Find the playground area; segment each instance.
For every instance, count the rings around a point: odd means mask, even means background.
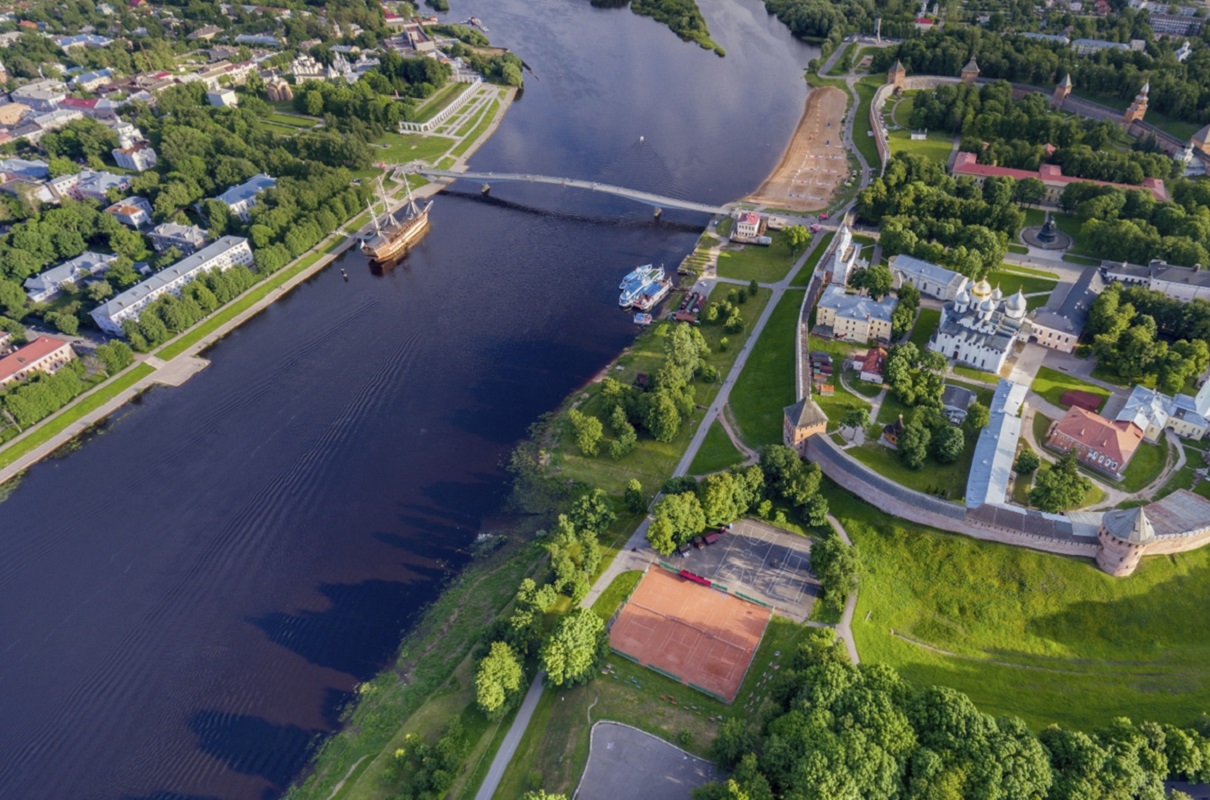
[[[610,643],[614,650],[642,664],[727,702],[733,702],[771,616],[771,610],[685,578],[659,567],[653,567],[646,573],[615,621],[610,634]]]
[[[811,540],[755,520],[743,519],[734,522],[730,531],[722,535],[715,544],[691,550],[686,557],[673,559],[672,567],[687,570],[708,580],[729,592],[772,607],[780,615],[800,623],[805,622],[810,613],[819,589],[818,579],[809,571]]]
[[[848,99],[846,93],[834,87],[813,89],[809,92],[803,114],[792,138],[775,170],[758,190],[746,199],[766,206],[801,211],[818,211],[826,208],[837,190],[849,176],[850,166],[843,138],[844,120]]]

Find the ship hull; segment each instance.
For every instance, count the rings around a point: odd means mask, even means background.
[[[386,232],[362,243],[360,248],[363,254],[378,262],[390,261],[401,256],[429,230],[428,215],[429,208],[425,208],[417,217],[401,223],[397,231]]]

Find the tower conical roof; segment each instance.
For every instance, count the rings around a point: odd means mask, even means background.
[[[1070,73],[1067,73],[1064,79],[1059,85],[1064,88],[1072,88],[1073,84]]]
[[[1155,533],[1143,507],[1117,510],[1107,512],[1103,518],[1102,525],[1107,533],[1130,544],[1143,544],[1155,538]]]
[[[897,58],[896,62],[892,68],[892,72],[905,72],[905,68],[902,64],[901,60]]]
[[[979,69],[975,57],[972,55],[966,66],[963,68],[963,72],[973,71],[978,73]]]

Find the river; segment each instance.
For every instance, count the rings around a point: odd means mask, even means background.
[[[431,233],[403,264],[379,276],[353,251],[208,351],[211,365],[179,389],[155,389],[66,454],[33,467],[0,509],[0,798],[191,800],[276,797],[304,767],[315,736],[331,731],[352,687],[386,665],[415,614],[465,561],[466,546],[498,509],[507,487],[499,464],[530,423],[600,369],[634,334],[615,302],[619,277],[638,263],[675,263],[691,248],[701,216],[670,212],[657,224],[643,206],[575,190],[523,185],[493,187],[494,202],[478,198],[475,185],[436,197]],[[776,163],[803,106],[802,66],[817,52],[794,41],[756,0],[707,0],[702,8],[726,59],[679,40],[664,27],[624,9],[596,10],[580,0],[455,0],[454,20],[476,13],[491,28],[493,41],[520,53],[535,72],[493,139],[471,161],[477,169],[574,176],[720,204],[754,189]]]

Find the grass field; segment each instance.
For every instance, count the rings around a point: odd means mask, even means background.
[[[1123,490],[1133,493],[1139,491],[1157,479],[1167,465],[1168,459],[1168,446],[1166,440],[1161,439],[1159,443],[1142,442],[1127,466],[1121,486]]]
[[[464,135],[465,125],[458,135],[464,137],[461,142],[450,154],[456,157],[461,157],[480,138],[490,125],[500,106],[500,100],[492,100],[480,114],[476,121],[468,122],[468,125],[474,124]]]
[[[947,165],[953,148],[953,139],[944,133],[929,131],[925,140],[912,140],[910,131],[906,129],[888,131],[888,142],[892,153],[906,152],[922,156],[939,164]]]
[[[757,245],[728,245],[719,253],[717,271],[718,276],[748,280],[754,279],[762,283],[775,283],[782,280],[789,272],[799,253],[791,253],[785,242],[785,234],[781,231],[769,231],[773,242],[769,247]]]
[[[1109,391],[1103,388],[1066,374],[1047,367],[1041,367],[1030,389],[1053,404],[1062,408],[1067,408],[1060,403],[1061,396],[1067,391],[1072,390],[1087,392],[1100,396],[1102,401],[1097,410],[1102,407],[1110,395]]]
[[[316,118],[284,113],[271,113],[266,118],[267,120],[277,124],[302,129],[311,128],[318,124],[320,120]]]
[[[690,465],[689,475],[701,475],[724,470],[744,462],[744,456],[734,445],[719,422],[715,421],[710,427],[701,447]]]
[[[697,383],[696,398],[699,407],[690,418],[684,421],[675,439],[664,444],[641,434],[636,449],[618,461],[612,460],[605,452],[593,458],[582,456],[569,435],[561,437],[552,458],[563,476],[590,484],[613,494],[621,494],[630,478],[637,478],[646,489],[653,489],[671,474],[703,416],[702,408],[709,407],[721,385]],[[762,289],[739,308],[747,325],[742,333],[727,335],[721,325],[703,325],[701,331],[712,351],[707,360],[724,375],[729,371],[745,341],[754,320],[758,317],[772,294],[769,289]],[[615,363],[623,369],[610,371],[611,377],[629,385],[639,373],[653,374],[664,361],[664,338],[667,334],[668,323],[656,326],[637,337],[633,345]],[[582,411],[607,421],[611,409],[599,394],[597,384],[586,389],[588,397],[580,406]],[[731,343],[726,352],[718,349],[718,341],[725,336]],[[791,367],[790,382],[794,378]]]
[[[432,162],[445,153],[453,143],[450,138],[420,134],[400,134],[388,132],[371,147],[371,160],[392,163],[404,163],[414,160]]]
[[[965,496],[966,483],[977,437],[967,436],[962,458],[949,465],[941,465],[930,457],[921,469],[913,470],[903,465],[899,460],[897,452],[876,442],[869,442],[859,447],[851,448],[846,452],[881,475],[911,489],[950,500],[961,502]]]
[[[1118,580],[1098,571],[1090,561],[1053,556],[936,532],[885,515],[829,483],[830,506],[861,550],[861,588],[852,629],[863,661],[886,662],[917,685],[946,684],[967,693],[985,712],[1022,716],[1035,730],[1054,722],[1085,729],[1104,724],[1117,715],[1188,725],[1210,704],[1210,640],[1198,634],[1197,620],[1210,597],[1210,549],[1144,561],[1134,576]],[[937,653],[921,644],[954,654]]]
[[[497,791],[497,797],[518,798],[532,788],[571,795],[587,762],[592,722],[604,719],[625,723],[646,731],[707,759],[711,758],[709,747],[721,720],[734,715],[757,725],[761,715],[745,711],[742,704],[769,671],[770,663],[786,658],[806,628],[774,615],[733,706],[726,705],[612,653],[607,659],[608,671],[585,686],[569,689],[548,689],[544,693]]]
[[[760,339],[756,342],[730,395],[729,406],[739,427],[737,433],[748,446],[757,449],[765,445],[780,443],[782,439],[783,409],[796,400],[795,365],[796,328],[803,299],[803,291],[787,291],[775,308]]]
[[[1060,230],[1072,237],[1073,243],[1069,253],[1064,255],[1064,260],[1069,260],[1068,255],[1088,252],[1087,244],[1081,233],[1082,221],[1073,216],[1053,211],[1051,215]],[[1044,223],[1046,214],[1043,210],[1029,207],[1026,211],[1026,219],[1024,227],[1039,226]],[[1098,265],[1099,261],[1094,259],[1091,263]],[[1081,260],[1074,263],[1083,263]]]
[[[1000,271],[1004,273],[1014,273],[1048,279],[1049,281],[1056,282],[1059,280],[1059,275],[1051,271],[1037,269],[1006,263],[1001,265]]]
[[[1052,292],[1057,284],[1057,280],[1046,279],[1042,277],[1020,274],[1003,269],[991,271],[987,277],[988,282],[994,287],[998,286],[1005,297],[1010,297],[1020,290],[1028,295],[1040,292]]]
[[[472,91],[470,84],[451,82],[428,98],[423,105],[417,109],[417,115],[412,121],[422,124],[432,119],[451,104],[466,91]]]
[[[145,364],[137,364],[110,381],[100,384],[97,388],[73,401],[66,411],[58,416],[40,423],[31,434],[0,450],[0,467],[6,467],[68,428],[86,415],[106,404],[144,378],[154,372],[153,368]]]
[[[850,408],[861,405],[869,405],[867,401],[850,392],[838,379],[834,384],[835,394],[830,397],[814,394],[813,398],[828,417],[833,428],[837,425],[840,417]],[[838,368],[853,352],[865,350],[865,348],[854,343],[826,340],[810,336],[809,345],[811,352],[820,351],[827,352],[833,356],[834,367]],[[855,382],[854,373],[849,373],[851,382]]]
[[[870,120],[870,108],[875,91],[884,81],[882,76],[872,76],[858,80],[855,86],[859,99],[859,103],[855,113],[853,129],[853,138],[855,146],[872,170],[878,170],[881,166],[876,144],[872,132]]]
[[[910,341],[915,344],[922,351],[927,348],[927,343],[939,326],[941,313],[938,309],[920,308],[917,318],[910,335]]]
[[[952,367],[955,374],[971,380],[995,386],[999,381],[999,375],[972,368],[956,365]]]
[[[807,259],[803,267],[795,277],[791,284],[795,287],[805,287],[809,285],[811,277],[831,243],[835,235],[833,231],[823,235],[816,248]]]

